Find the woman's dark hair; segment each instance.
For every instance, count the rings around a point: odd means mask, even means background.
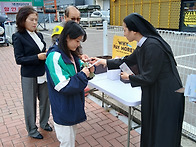
[[[16,23],[18,32],[24,32],[26,30],[25,26],[25,22],[27,18],[30,14],[34,14],[34,13],[38,15],[35,9],[31,6],[25,6],[21,8],[20,9],[17,14],[16,17]]]
[[[70,20],[71,21],[67,21],[62,32],[61,33],[59,37],[59,41],[58,45],[59,49],[63,50],[64,53],[70,58],[71,58],[71,52],[74,55],[78,56],[80,54],[79,51],[81,47],[80,45],[76,50],[77,51],[70,51],[67,45],[67,37],[69,36],[70,39],[75,39],[79,37],[79,36],[83,36],[83,38],[82,42],[84,42],[86,40],[87,36],[85,31],[79,24],[74,21]]]

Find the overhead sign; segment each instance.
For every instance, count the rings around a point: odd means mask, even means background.
[[[34,6],[44,6],[44,4],[43,0],[32,0],[33,7]]]
[[[1,4],[0,8],[1,10],[0,11],[4,13],[17,13],[20,8],[24,6],[31,5],[32,5],[32,2],[0,2],[0,6]]]
[[[32,0],[0,0],[0,2],[32,2]]]
[[[112,55],[112,58],[121,57],[125,57],[123,56],[129,55],[136,49],[137,43],[136,41],[130,42],[126,39],[126,37],[121,36],[117,36],[115,35],[113,39]]]
[[[196,27],[196,11],[186,11],[185,14],[184,18],[184,22],[185,26],[194,27]]]

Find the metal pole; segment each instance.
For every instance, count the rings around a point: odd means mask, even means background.
[[[43,9],[44,23],[43,21],[44,25],[44,28],[42,29],[47,30],[46,27],[45,20],[44,7],[44,5],[42,9]],[[41,22],[40,21],[40,23],[41,23]]]
[[[132,122],[131,118],[132,120],[131,115],[131,107],[129,106],[128,120],[128,129],[127,142],[127,147],[131,146],[130,145],[130,131],[132,127]]]
[[[91,25],[90,16],[90,12],[88,12],[88,19],[87,17],[88,27],[92,26]]]
[[[51,16],[49,12],[48,16],[49,20],[49,23],[51,23]]]
[[[102,107],[104,107],[104,93],[102,91]]]
[[[106,55],[108,55],[108,41],[107,28],[107,21],[103,21],[103,53],[104,57]]]

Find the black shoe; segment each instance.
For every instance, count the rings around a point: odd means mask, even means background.
[[[46,131],[50,131],[49,132],[53,131],[52,127],[50,127],[49,125],[43,129]]]
[[[43,136],[40,134],[39,133],[36,137],[32,137],[32,138],[37,139],[43,139]]]

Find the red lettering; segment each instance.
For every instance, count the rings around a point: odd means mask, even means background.
[[[9,11],[9,7],[4,7],[4,9],[7,13]]]
[[[14,13],[16,11],[16,7],[11,7],[11,9]]]

